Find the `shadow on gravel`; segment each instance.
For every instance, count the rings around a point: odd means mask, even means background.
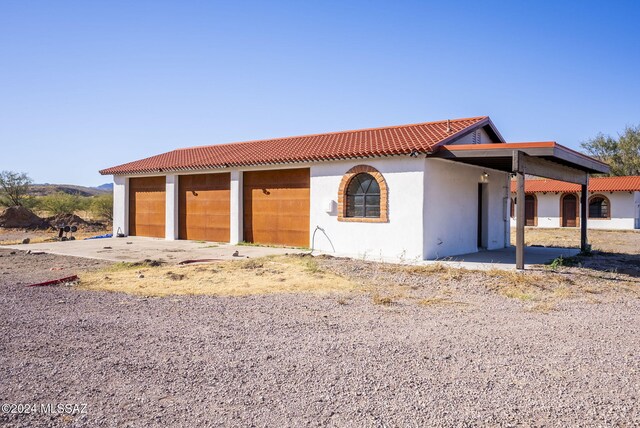
[[[553,266],[554,262],[563,266],[574,267],[579,267],[596,271],[602,272],[622,274],[636,278],[640,278],[640,254],[634,254],[615,253],[595,251],[590,254],[584,255],[579,255],[560,261],[555,261],[548,264]],[[613,280],[610,276],[607,280]]]

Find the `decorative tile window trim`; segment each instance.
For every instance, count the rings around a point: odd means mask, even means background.
[[[372,167],[367,165],[359,165],[348,170],[343,177],[340,184],[338,194],[338,221],[345,222],[378,223],[385,223],[389,222],[388,213],[388,188],[385,180],[383,176],[379,171]],[[361,173],[366,173],[371,175],[377,182],[380,188],[380,215],[378,218],[358,217],[346,217],[347,206],[346,199],[346,192],[350,182],[356,175]]]

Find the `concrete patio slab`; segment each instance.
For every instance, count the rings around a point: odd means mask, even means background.
[[[181,240],[169,241],[162,239],[138,237],[128,237],[58,242],[51,242],[4,246],[0,247],[25,251],[30,250],[60,255],[81,257],[119,262],[136,262],[146,259],[158,260],[170,263],[177,263],[190,259],[217,259],[226,260],[239,259],[248,257],[252,258],[289,253],[301,253],[305,251],[290,248],[230,245],[232,244]],[[240,257],[233,257],[234,251],[238,251]]]
[[[444,263],[453,267],[463,268],[477,270],[502,269],[515,269],[516,249],[514,245],[506,248],[494,250],[487,250],[448,258],[444,259],[424,262],[425,264]],[[525,247],[525,269],[538,265],[548,263],[559,257],[567,258],[579,254],[580,250],[573,248],[547,247]]]

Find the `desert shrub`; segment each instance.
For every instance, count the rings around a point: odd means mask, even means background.
[[[113,194],[106,194],[93,197],[90,204],[89,209],[93,216],[110,221],[114,220],[113,219]]]
[[[33,211],[37,211],[40,207],[40,201],[38,197],[28,195],[20,200],[20,204],[25,207]],[[8,198],[4,197],[0,195],[0,209],[10,207],[16,205]]]
[[[38,211],[40,208],[40,203],[39,198],[31,196],[27,196],[21,200],[21,205],[30,210],[34,212]],[[10,208],[8,207],[14,206],[10,199],[0,196],[0,211],[5,208]]]
[[[562,255],[560,255],[560,256],[556,258],[550,263],[549,268],[552,270],[556,270],[561,267],[565,265]]]
[[[39,208],[47,211],[53,215],[64,214],[70,214],[87,209],[90,202],[89,198],[69,194],[61,192],[45,196],[43,196],[39,202]]]
[[[34,212],[40,209],[40,199],[36,197],[32,196],[28,196],[22,200],[22,205],[27,208]]]

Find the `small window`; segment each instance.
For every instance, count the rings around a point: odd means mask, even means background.
[[[595,196],[590,199],[589,204],[589,218],[601,219],[605,219],[610,218],[610,210],[609,201],[605,197],[599,196]]]
[[[346,217],[365,218],[380,218],[380,186],[374,177],[367,173],[359,173],[353,177],[348,186],[346,194]]]

